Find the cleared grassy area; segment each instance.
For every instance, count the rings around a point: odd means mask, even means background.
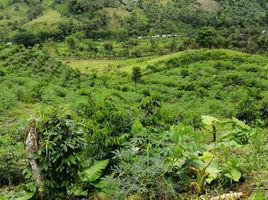
[[[67,64],[71,67],[75,69],[79,69],[81,72],[86,73],[93,71],[103,72],[110,68],[113,69],[118,69],[121,71],[127,72],[131,72],[132,68],[135,66],[139,66],[140,68],[144,68],[148,66],[148,65],[152,65],[158,62],[163,61],[164,61],[173,57],[176,57],[186,52],[177,52],[179,53],[170,54],[162,56],[155,56],[140,58],[120,59],[94,59],[76,60],[77,59],[66,60],[62,61]]]
[[[63,62],[75,69],[77,69],[83,73],[88,73],[92,71],[104,72],[110,68],[115,69],[119,69],[122,71],[130,72],[133,66],[134,67],[135,66],[144,67],[148,65],[148,63],[152,61],[153,57],[145,57],[147,58],[142,58],[122,59],[103,59],[75,60],[76,59],[68,60],[64,60]]]
[[[125,72],[131,72],[134,66],[138,66],[143,69],[148,66],[174,58],[182,56],[190,52],[198,51],[196,50],[189,50],[187,51],[180,52],[159,56],[155,56],[139,58],[123,59],[73,59],[61,60],[65,63],[71,67],[75,69],[77,69],[83,73],[88,73],[94,71],[100,72],[104,72],[110,69],[114,70],[116,69]],[[246,54],[241,52],[230,50],[209,50],[212,52],[223,51],[229,56],[248,55]],[[208,50],[203,50],[206,51]]]
[[[44,10],[43,15],[42,15],[35,19],[25,24],[23,27],[29,30],[33,30],[31,31],[36,32],[39,30],[43,30],[41,29],[47,30],[48,26],[50,29],[54,27],[52,26],[55,25],[64,20],[64,19],[58,11],[51,9],[49,9],[45,11]]]

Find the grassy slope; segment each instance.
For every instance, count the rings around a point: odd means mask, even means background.
[[[90,72],[93,70],[100,71],[105,71],[107,68],[109,66],[115,69],[116,68],[120,69],[120,71],[131,72],[131,71],[134,66],[138,66],[143,69],[149,65],[153,65],[157,63],[162,61],[163,62],[168,60],[172,58],[181,57],[190,52],[196,52],[200,50],[189,50],[187,51],[179,52],[165,55],[161,56],[154,56],[141,58],[121,59],[76,59],[64,60],[63,62],[67,63],[70,67],[77,69],[79,69],[81,72],[86,73]],[[238,51],[228,50],[214,50],[217,51],[222,51],[226,53],[231,56],[243,55],[247,55],[246,54]]]
[[[164,116],[169,117],[172,121],[178,114],[185,113],[190,115],[211,114],[214,116],[232,115],[237,104],[247,92],[243,86],[238,85],[221,87],[225,82],[223,78],[227,75],[239,74],[245,81],[252,80],[260,81],[263,85],[268,86],[268,81],[261,77],[264,73],[249,73],[245,69],[254,67],[260,69],[268,66],[268,58],[263,56],[246,54],[237,51],[216,49],[218,50],[204,50],[186,51],[163,56],[121,60],[90,60],[69,62],[71,66],[85,73],[90,73],[97,66],[100,72],[104,72],[106,66],[110,63],[112,70],[117,69],[117,65],[121,65],[121,71],[131,72],[132,66],[139,66],[146,70],[146,66],[151,65],[158,67],[164,67],[158,72],[152,72],[142,77],[143,82],[135,88],[129,77],[124,79],[116,75],[114,79],[108,79],[109,84],[105,87],[100,73],[100,77],[96,79],[96,85],[91,87],[88,82],[82,83],[81,87],[81,91],[92,92],[92,95],[98,103],[102,102],[107,96],[111,96],[115,102],[125,105],[130,105],[134,107],[144,96],[143,91],[157,92],[163,102],[161,110]],[[0,127],[7,130],[11,130],[12,134],[0,137],[5,142],[7,136],[21,142],[23,152],[23,138],[14,137],[19,132],[21,136],[24,132],[19,128],[27,126],[27,119],[31,117],[36,109],[40,106],[39,103],[18,102],[9,109],[1,113],[0,122]],[[42,98],[44,102],[52,103],[55,105],[69,104],[72,108],[81,101],[83,101],[83,96],[79,96],[79,89],[77,93],[71,89],[60,86],[61,82],[56,82],[51,85],[42,87]],[[168,69],[163,68],[173,59],[184,59],[189,58],[189,55],[199,55],[201,54],[205,55],[206,60],[193,60],[190,56],[189,64],[182,66],[174,64]],[[31,80],[26,79],[23,85],[20,84],[21,78],[13,74],[12,79],[12,86],[29,88],[27,83]],[[224,66],[235,66],[235,70],[223,69],[215,73],[215,64],[219,62]],[[199,87],[191,90],[181,88],[181,86],[190,86],[192,83]],[[181,75],[183,69],[189,70],[189,76],[184,78]],[[261,178],[256,176],[252,181],[262,182]],[[11,151],[18,146],[15,142],[10,147]],[[267,171],[262,172],[262,177],[268,176]],[[5,145],[0,150],[6,152]],[[205,87],[210,84],[209,89],[201,89]],[[261,92],[268,94],[266,88]],[[46,64],[42,65],[37,61],[38,64],[46,68]],[[84,68],[90,64],[89,69]],[[32,79],[31,81],[38,81],[38,79]],[[0,69],[4,69],[0,64]],[[34,65],[34,69],[39,68]],[[4,54],[4,50],[0,54]],[[220,99],[216,98],[216,94]],[[7,81],[10,78],[6,77]],[[242,59],[237,61],[238,58]]]
[[[64,19],[58,11],[52,9],[48,9],[43,12],[43,15],[42,15],[35,19],[23,25],[23,28],[36,32],[45,28],[46,30],[48,29],[52,29],[60,22],[64,20]]]
[[[159,68],[159,72],[155,72],[144,75],[142,79],[145,82],[139,86],[139,91],[154,91],[158,93],[164,101],[162,111],[169,114],[183,112],[191,114],[191,112],[202,114],[213,114],[219,117],[225,116],[232,117],[235,111],[237,104],[247,96],[248,92],[246,88],[252,86],[236,87],[232,86],[227,81],[234,76],[242,77],[244,84],[251,81],[263,84],[267,88],[268,82],[263,77],[264,74],[252,73],[248,73],[246,69],[255,68],[263,69],[268,62],[268,58],[258,55],[251,55],[237,51],[218,49],[216,50],[194,50],[165,55],[165,56],[120,60],[74,60],[70,61],[69,65],[74,68],[79,70],[84,73],[90,73],[95,70],[100,72],[117,71],[121,71],[131,73],[133,66],[138,66],[147,71],[147,66]],[[191,64],[187,64],[187,67],[174,66],[170,69],[165,67],[171,59],[184,59],[192,55],[197,55],[201,53],[209,55],[213,54],[217,56],[216,58],[211,57],[209,59],[197,61],[190,59]],[[118,93],[123,95],[127,102],[138,98],[142,95],[132,91],[126,92],[117,91]],[[223,69],[219,72],[214,68],[217,63],[227,67],[227,69]],[[98,92],[110,94],[116,91],[103,88]],[[184,78],[180,75],[185,68],[191,75]],[[264,89],[261,94],[264,98],[268,98],[268,90]],[[125,83],[120,86],[131,88],[133,83]],[[244,62],[240,63],[235,60],[240,57]],[[234,70],[229,70],[227,66],[235,67]],[[194,96],[200,92],[200,96]],[[204,88],[199,91],[198,87]],[[220,100],[215,97],[219,95]],[[193,89],[186,89],[193,86]],[[205,89],[208,85],[209,89]]]
[[[29,8],[27,4],[25,3],[16,3],[9,6],[8,5],[5,1],[3,1],[3,5],[5,5],[4,9],[0,9],[0,15],[4,16],[5,17],[1,20],[0,21],[0,25],[7,25],[9,23],[13,23],[13,22],[22,20],[26,18],[27,16],[27,12]],[[20,10],[15,10],[16,7],[20,8],[18,9]]]

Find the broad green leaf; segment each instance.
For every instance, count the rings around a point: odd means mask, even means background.
[[[136,120],[133,124],[131,128],[133,130],[131,130],[133,134],[138,134],[143,128],[143,127],[142,123],[138,120]]]
[[[225,176],[237,182],[239,182],[240,179],[242,175],[241,172],[234,168],[230,168],[232,169],[228,172],[224,174]]]
[[[247,125],[243,122],[235,118],[232,118],[232,121],[238,126],[243,129],[250,130],[251,129],[250,126]]]
[[[202,117],[201,115],[202,121],[205,125],[209,125],[209,126],[216,122],[221,122],[216,118],[211,116],[203,115]]]
[[[109,183],[108,181],[100,179],[101,180],[97,180],[94,184],[94,188],[95,187],[99,189],[102,189],[106,187]]]
[[[84,197],[88,196],[88,192],[83,190],[84,189],[80,186],[75,186],[70,189],[70,193],[76,196],[84,196]]]
[[[95,181],[102,176],[102,174],[103,170],[107,167],[109,160],[99,160],[101,161],[96,161],[92,166],[84,170],[80,173],[80,177],[82,181],[91,183]]]
[[[216,179],[221,171],[222,170],[220,170],[215,167],[210,166],[206,169],[206,173],[210,174],[209,175],[207,179],[206,178],[206,182],[210,184],[214,179]]]
[[[208,162],[214,157],[213,154],[212,154],[209,152],[204,152],[201,158],[203,161]]]
[[[32,199],[33,195],[34,197],[34,192],[26,192],[23,196],[15,199],[16,200],[27,200]]]
[[[171,157],[167,158],[169,159],[170,162],[171,160],[172,165],[177,167],[180,168],[186,163],[187,158],[185,157],[179,158],[181,159],[176,159]]]

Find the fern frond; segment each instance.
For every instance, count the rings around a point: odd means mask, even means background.
[[[109,160],[102,160],[98,161],[95,161],[93,165],[92,166],[88,168],[83,170],[80,174],[80,178],[82,181],[91,183],[95,181],[101,177],[102,175],[103,170],[107,167]]]

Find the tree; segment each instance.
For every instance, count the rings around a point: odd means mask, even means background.
[[[8,35],[9,31],[7,27],[2,27],[0,30],[0,43],[5,43],[7,40]]]
[[[257,47],[258,49],[256,50],[266,53],[268,53],[268,32],[265,32],[258,36],[257,41]]]
[[[242,121],[243,121],[248,124],[252,124],[252,123],[256,122],[259,117],[259,114],[256,102],[254,99],[247,98],[249,99],[247,99],[241,102],[238,106],[237,111],[236,118]]]
[[[196,41],[200,47],[209,48],[211,48],[219,45],[217,43],[219,36],[215,29],[211,27],[203,27],[198,33],[196,39]]]
[[[24,45],[25,47],[29,47],[33,46],[39,42],[37,37],[32,33],[28,32],[24,32],[16,34],[13,38],[13,40],[15,43]]]
[[[70,50],[76,50],[77,45],[76,44],[76,38],[73,36],[68,36],[66,39],[67,45],[68,45]]]
[[[140,80],[142,75],[141,73],[141,69],[138,67],[133,67],[132,76],[132,80],[133,80],[135,84],[135,88],[137,84]]]
[[[36,18],[42,14],[42,7],[40,2],[38,3],[32,3],[31,7],[27,13],[29,15],[27,16],[29,20],[32,20]]]
[[[85,141],[83,138],[83,130],[81,126],[74,122],[71,116],[59,109],[51,108],[53,109],[49,109],[42,114],[41,120],[37,128],[37,132],[41,135],[39,145],[38,155],[37,159],[37,163],[41,170],[42,175],[44,179],[44,187],[45,199],[66,199],[67,193],[67,189],[75,183],[78,178],[78,171],[82,168],[81,163],[82,163],[80,154],[83,150],[85,146]]]

